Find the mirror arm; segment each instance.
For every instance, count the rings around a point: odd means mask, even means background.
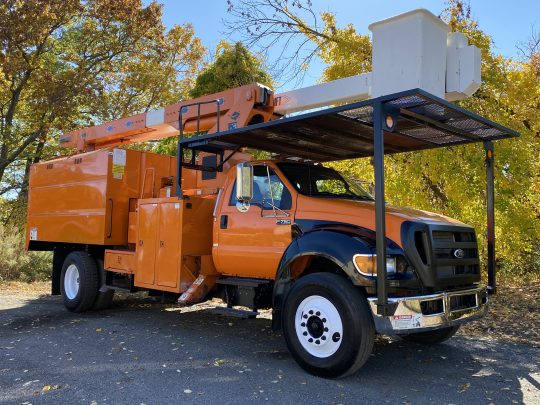
[[[265,165],[267,170],[268,187],[270,195],[272,208],[273,208],[273,213],[275,217],[276,215],[276,208],[274,200],[273,195],[272,185],[270,176],[269,169],[268,165]],[[264,205],[264,200],[263,203]]]

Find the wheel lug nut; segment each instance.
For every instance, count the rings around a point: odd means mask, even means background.
[[[312,340],[314,339],[310,338],[309,337],[308,342],[312,343],[314,341]]]
[[[320,344],[320,340],[316,340],[315,342],[317,345]]]
[[[314,311],[313,313],[313,310],[310,310],[309,313],[311,315],[313,315]]]
[[[306,323],[305,325],[305,322],[302,322],[301,325],[303,327],[305,327]]]
[[[305,330],[303,333],[304,336],[307,336],[308,334]]]
[[[329,330],[326,326],[324,329],[325,332],[328,332]]]
[[[321,338],[323,341],[326,340],[326,336],[322,335],[324,336],[321,336]]]
[[[327,319],[326,321],[326,318],[322,318],[322,322],[325,323],[326,323]]]
[[[308,317],[308,315],[304,314],[303,317],[305,319],[309,318]]]
[[[320,316],[320,312],[318,310],[316,313],[317,316]]]

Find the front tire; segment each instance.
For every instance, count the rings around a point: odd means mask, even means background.
[[[406,335],[402,335],[401,338],[406,341],[418,343],[428,345],[434,345],[445,341],[451,338],[459,330],[459,325],[450,327],[443,328],[431,331],[415,333]]]
[[[323,377],[341,377],[354,373],[366,362],[372,351],[375,333],[372,315],[365,296],[361,290],[353,286],[348,279],[331,273],[315,273],[303,277],[296,281],[287,295],[283,308],[283,330],[287,346],[293,357],[302,368],[312,374]]]
[[[98,291],[98,270],[96,262],[91,256],[84,252],[71,252],[66,258],[63,265],[61,275],[61,292],[64,304],[67,309],[75,313],[83,312],[91,308],[95,302]]]

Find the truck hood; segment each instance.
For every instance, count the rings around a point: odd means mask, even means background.
[[[298,196],[295,219],[317,220],[346,223],[355,225],[375,231],[375,205],[373,201],[361,201],[340,199],[324,198],[318,198],[303,196]],[[386,236],[400,246],[402,246],[401,235],[401,224],[408,221],[457,225],[466,225],[459,221],[439,214],[406,207],[401,207],[386,205]]]

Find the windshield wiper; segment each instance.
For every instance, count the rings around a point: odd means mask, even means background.
[[[312,194],[312,196],[316,197],[318,196],[327,197],[344,198],[348,198],[358,200],[364,200],[373,201],[375,200],[371,197],[367,196],[362,196],[351,194],[337,194],[329,192],[320,192],[316,194]]]

